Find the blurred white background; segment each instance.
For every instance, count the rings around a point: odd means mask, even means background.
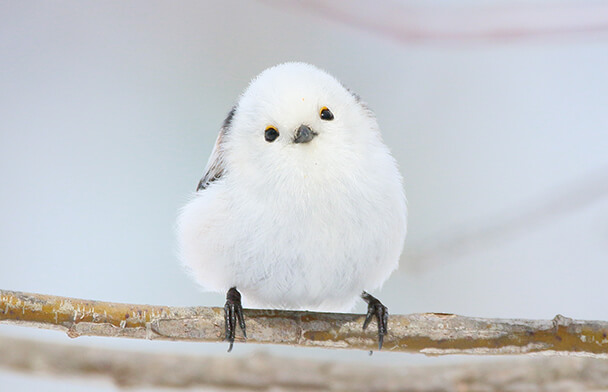
[[[362,96],[376,112],[385,140],[400,163],[409,202],[409,231],[401,267],[377,295],[395,313],[438,311],[483,317],[551,318],[558,313],[580,319],[608,319],[606,276],[608,272],[608,33],[601,31],[479,39],[404,39],[369,26],[363,28],[325,9],[301,8],[269,2],[224,1],[220,2],[184,1],[25,2],[4,0],[0,8],[0,288],[118,302],[176,305],[223,305],[224,295],[201,293],[176,262],[174,226],[177,213],[200,179],[221,122],[250,79],[268,66],[289,60],[306,61],[325,69]],[[226,344],[169,343],[88,338],[70,339],[59,333],[0,325],[0,333],[79,344],[126,347],[143,350],[225,355]],[[327,359],[428,364],[463,358],[438,358],[380,352],[369,358],[367,353],[236,344],[233,356],[257,350]],[[24,390],[114,390],[110,384],[30,377],[0,370],[0,383]],[[429,11],[444,12],[446,6],[437,1]],[[466,3],[467,7],[498,4],[485,1]],[[531,2],[549,8],[551,2]],[[596,4],[580,1],[580,7]]]

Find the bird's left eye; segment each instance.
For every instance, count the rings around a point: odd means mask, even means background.
[[[335,119],[333,114],[327,107],[323,107],[320,111],[320,118],[327,121]]]
[[[268,142],[272,142],[278,138],[279,137],[279,133],[277,129],[276,128],[272,126],[268,126],[265,131],[265,140]]]

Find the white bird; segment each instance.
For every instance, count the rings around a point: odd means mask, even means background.
[[[377,317],[379,348],[387,331],[388,312],[386,307],[364,290],[377,290],[397,267],[406,234],[406,203],[401,177],[396,162],[383,142],[374,114],[360,99],[329,74],[309,64],[291,62],[271,67],[253,79],[225,120],[195,195],[181,211],[178,221],[178,238],[181,259],[196,281],[205,289],[228,293],[225,309],[226,337],[232,349],[237,321],[246,337],[241,301],[247,306],[326,311],[349,311],[360,296],[369,304],[364,330],[373,317]]]

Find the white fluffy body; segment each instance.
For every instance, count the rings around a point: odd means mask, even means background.
[[[333,311],[350,311],[363,290],[372,291],[380,287],[398,265],[406,232],[406,205],[401,176],[394,159],[383,142],[373,113],[339,82],[324,71],[305,63],[285,63],[265,70],[250,83],[221,132],[207,167],[205,179],[213,179],[205,189],[200,189],[181,211],[178,223],[178,238],[182,260],[198,283],[208,290],[224,292],[235,286],[242,294],[244,306]],[[294,132],[303,123],[319,134],[309,143],[294,143]],[[268,126],[274,126],[281,134],[274,142],[267,142],[263,134]],[[325,106],[335,115],[331,121],[321,119],[319,113]]]

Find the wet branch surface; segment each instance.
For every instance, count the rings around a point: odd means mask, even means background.
[[[584,355],[608,359],[608,322],[574,320],[558,315],[552,320],[488,319],[436,313],[417,314],[390,316],[388,334],[384,339],[383,351],[415,352],[430,355],[463,354],[517,354],[536,353]],[[13,324],[65,331],[69,337],[90,336],[123,337],[140,339],[212,342],[224,341],[223,307],[176,307],[124,304],[0,290],[0,323]],[[345,349],[375,350],[377,346],[377,330],[374,322],[366,331],[362,330],[364,314],[340,314],[294,311],[245,309],[244,314],[247,325],[248,342],[252,343]],[[244,342],[242,335],[237,333],[236,342]]]

